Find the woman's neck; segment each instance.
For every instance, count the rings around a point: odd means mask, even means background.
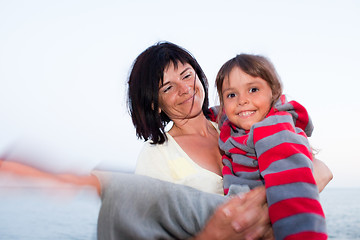
[[[193,118],[187,119],[179,119],[173,120],[173,125],[169,132],[169,134],[173,136],[174,137],[185,135],[192,135],[194,134],[204,136],[208,136],[213,131],[213,127],[211,123],[206,118],[203,113]]]

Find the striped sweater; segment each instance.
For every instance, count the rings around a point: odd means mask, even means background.
[[[219,143],[220,148],[224,151],[223,160],[224,193],[228,192],[230,185],[247,185],[251,188],[265,184],[270,218],[276,240],[284,239],[288,240],[299,239],[327,239],[325,217],[319,201],[319,193],[312,172],[312,155],[307,136],[311,135],[313,127],[306,110],[303,106],[294,101],[287,102],[285,96],[281,96],[264,120],[253,125],[249,131],[238,128],[226,120],[221,128]]]

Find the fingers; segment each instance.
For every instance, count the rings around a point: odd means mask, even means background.
[[[258,239],[265,235],[269,236],[268,240],[272,239],[272,232],[269,219],[264,187],[260,187],[251,191],[248,193],[241,196],[232,197],[225,203],[218,208],[203,230],[201,235],[206,237],[201,239]]]
[[[266,202],[265,190],[264,186],[251,191],[243,196],[240,197],[240,200],[233,200],[233,202],[242,203],[235,208],[236,214],[232,219],[231,224],[236,232],[242,232],[246,239],[257,239],[261,237],[271,229],[270,222],[268,214],[268,210]]]
[[[275,237],[274,236],[272,226],[271,228],[270,224],[268,229],[262,238],[262,240],[275,240]]]

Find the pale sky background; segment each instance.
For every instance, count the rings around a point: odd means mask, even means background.
[[[347,0],[329,1],[267,1],[196,1],[192,0],[176,1],[97,1],[79,0],[51,1],[47,0],[11,1],[0,0],[0,154],[47,171],[85,173],[96,167],[110,170],[133,171],[143,141],[137,140],[126,106],[126,82],[130,67],[139,53],[158,41],[165,40],[173,42],[189,50],[196,58],[209,79],[211,104],[216,104],[214,80],[217,72],[224,62],[241,52],[265,55],[272,60],[284,84],[284,92],[307,107],[316,128],[310,140],[311,144],[320,150],[318,157],[326,163],[333,172],[334,178],[328,187],[360,187],[358,176],[360,169],[359,137],[360,99],[360,2]]]

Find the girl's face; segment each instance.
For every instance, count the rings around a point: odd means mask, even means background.
[[[171,120],[191,118],[196,116],[202,113],[202,108],[205,96],[204,89],[194,70],[190,64],[178,62],[176,69],[172,62],[168,66],[164,71],[163,84],[159,83],[159,106],[161,111],[164,111]]]
[[[234,67],[228,76],[224,80],[222,86],[223,107],[228,118],[232,123],[238,127],[249,131],[252,125],[264,119],[270,110],[273,98],[271,89],[266,81],[259,77],[253,77],[242,71],[242,69],[238,67]]]

